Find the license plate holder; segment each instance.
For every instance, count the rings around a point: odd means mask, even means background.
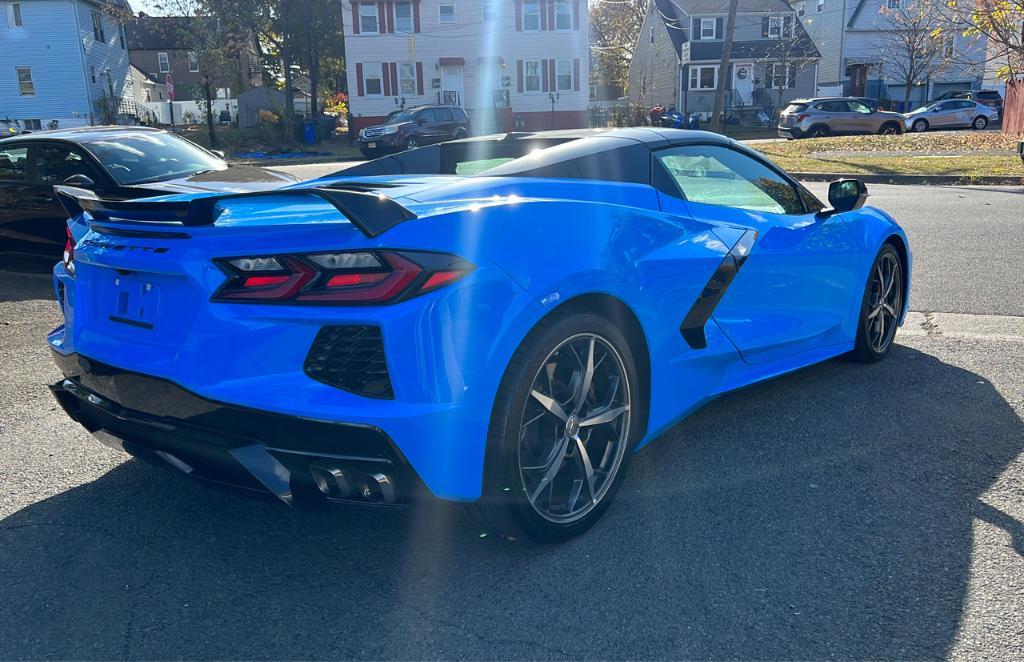
[[[158,285],[150,281],[119,276],[114,279],[114,285],[112,307],[109,317],[110,321],[147,330],[153,330],[158,315],[160,300],[160,289]]]
[[[376,142],[370,142],[368,143],[367,144],[367,148],[370,149],[375,149],[377,145]]]

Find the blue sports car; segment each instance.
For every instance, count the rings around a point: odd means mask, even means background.
[[[718,395],[840,355],[867,362],[885,358],[906,312],[911,258],[906,236],[890,216],[864,205],[867,189],[856,179],[832,183],[827,206],[761,155],[721,135],[692,131],[636,128],[475,138],[407,152],[283,190],[236,194],[187,194],[131,201],[104,200],[78,188],[56,187],[71,218],[65,259],[55,267],[56,292],[66,321],[47,337],[64,378],[51,388],[66,412],[104,442],[207,483],[310,507],[339,502],[404,504],[428,497],[464,503],[492,531],[550,541],[576,536],[599,518],[622,483],[631,455],[689,413]]]

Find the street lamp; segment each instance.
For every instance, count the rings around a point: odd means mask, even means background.
[[[551,103],[551,129],[555,129],[555,106],[560,96],[558,92],[549,92],[548,96]]]

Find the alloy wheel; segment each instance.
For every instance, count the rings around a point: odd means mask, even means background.
[[[609,341],[597,334],[583,333],[567,338],[553,350],[541,365],[532,383],[530,393],[525,404],[519,432],[518,461],[521,481],[527,499],[535,512],[547,520],[561,524],[568,524],[579,520],[596,507],[612,486],[626,452],[629,438],[631,407],[631,387],[622,358]]]
[[[982,130],[986,128],[988,121],[985,117],[978,117],[974,120],[973,125],[976,130]]]
[[[867,326],[868,340],[873,351],[880,354],[886,352],[894,337],[900,312],[902,308],[902,293],[901,270],[898,259],[892,253],[885,253],[881,257],[875,267],[871,282],[871,290],[868,302]]]

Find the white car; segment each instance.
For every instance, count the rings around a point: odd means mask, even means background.
[[[998,110],[975,101],[962,99],[954,99],[931,103],[904,115],[905,126],[907,131],[924,132],[931,129],[960,128],[970,127],[976,130],[982,130],[998,119]]]

